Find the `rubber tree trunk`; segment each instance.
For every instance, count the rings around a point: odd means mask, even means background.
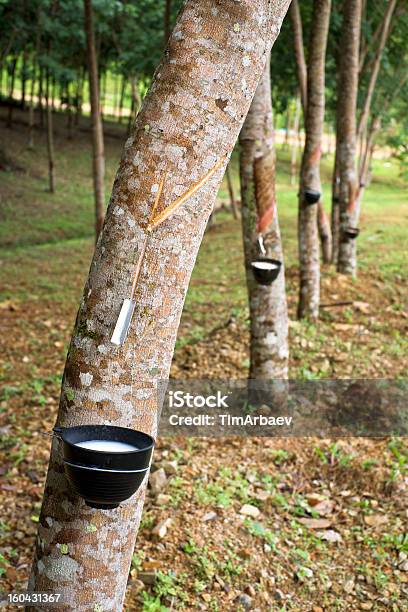
[[[127,81],[125,76],[122,76],[122,81],[120,93],[119,108],[118,116],[118,120],[119,124],[122,123],[122,115],[124,100],[126,85]]]
[[[86,36],[90,97],[91,107],[93,158],[93,178],[95,210],[95,232],[97,240],[103,225],[105,208],[104,201],[104,184],[105,166],[103,129],[100,108],[98,80],[98,70],[93,27],[92,4],[92,0],[84,0],[85,20],[85,30]]]
[[[325,57],[331,5],[330,0],[314,0],[313,7],[312,23],[309,43],[307,85],[307,106],[305,118],[306,141],[302,159],[299,200],[298,238],[299,246],[300,286],[299,292],[298,317],[313,320],[317,319],[319,314],[320,288],[320,265],[317,216],[319,207],[315,204],[308,205],[305,196],[305,190],[309,189],[321,192],[320,168],[325,100]]]
[[[330,222],[323,205],[321,199],[318,203],[318,230],[320,241],[322,253],[322,261],[326,264],[331,263],[332,259],[332,236]]]
[[[35,104],[34,99],[36,79],[36,58],[34,58],[33,61],[31,80],[30,93],[30,101],[28,111],[28,125],[29,129],[28,140],[28,148],[33,150],[34,146],[34,122],[35,124],[34,107]]]
[[[13,116],[14,100],[13,100],[15,80],[15,76],[17,61],[17,56],[11,61],[11,65],[9,69],[9,85],[8,96],[9,100],[7,122],[7,127],[12,129],[13,120]]]
[[[205,186],[152,234],[146,253],[137,292],[137,307],[126,344],[118,349],[109,341],[124,299],[129,295],[136,263],[145,238],[145,227],[160,180],[166,175],[163,208],[197,182],[224,156],[226,164],[246,115],[271,45],[278,33],[289,2],[254,0],[249,4],[225,1],[215,6],[213,0],[186,0],[169,42],[168,50],[158,69],[125,147],[116,178],[103,230],[97,243],[66,361],[57,423],[60,427],[90,423],[105,423],[134,428],[155,434],[157,427],[156,384],[168,376],[185,294],[201,240],[224,170],[223,165]],[[80,612],[99,609],[118,612],[122,607],[130,564],[142,509],[146,482],[132,498],[113,511],[90,509],[70,489],[64,474],[59,441],[54,439],[40,519],[30,590],[61,592],[66,600],[65,610]]]
[[[279,260],[283,263],[283,256],[276,204],[275,181],[275,157],[269,56],[263,73],[240,135],[240,169],[243,237],[250,316],[251,333],[250,348],[250,364],[249,379],[286,379],[288,374],[288,320],[284,268],[283,264],[276,280],[270,286],[258,284],[254,278],[251,266],[251,262],[260,256],[257,234],[262,233],[267,257]]]
[[[229,194],[231,210],[233,215],[234,219],[238,219],[239,215],[238,214],[238,210],[237,203],[235,197],[233,185],[231,175],[230,166],[228,165],[226,169],[226,174],[225,172],[226,177],[228,190]]]
[[[348,239],[346,231],[348,227],[357,227],[359,210],[359,182],[356,164],[356,116],[358,84],[359,48],[360,40],[361,0],[345,0],[343,7],[343,19],[341,39],[342,47],[339,57],[336,120],[337,144],[336,153],[339,182],[337,188],[339,203],[340,223],[337,270],[342,273],[355,275],[357,266],[356,249],[356,239]]]
[[[49,191],[53,194],[55,191],[56,186],[55,167],[54,140],[53,119],[53,112],[50,97],[50,79],[47,69],[46,82],[46,118],[47,138],[47,142],[49,185]]]
[[[372,100],[374,91],[378,77],[383,54],[390,31],[392,18],[398,0],[389,0],[386,11],[384,16],[381,34],[371,71],[363,106],[359,121],[357,133],[357,137],[359,141],[362,141],[365,135],[367,127]],[[361,19],[361,12],[360,14],[360,21]]]
[[[306,117],[307,109],[307,85],[308,71],[305,56],[303,38],[303,27],[299,5],[297,0],[292,0],[290,11],[290,16],[292,25],[294,46],[299,88],[304,119]],[[319,200],[318,207],[318,230],[321,246],[323,262],[328,264],[331,260],[332,240],[330,223],[329,222],[323,206],[323,202]],[[313,32],[313,23],[310,30]]]
[[[340,229],[340,208],[339,204],[340,200],[339,191],[340,180],[339,173],[339,159],[337,145],[337,135],[336,137],[336,146],[334,160],[332,180],[332,195],[331,218],[332,248],[332,263],[337,266],[339,245]]]
[[[299,92],[296,97],[296,104],[294,120],[293,131],[293,136],[291,144],[291,155],[290,178],[290,184],[294,185],[296,181],[297,166],[298,146],[298,135],[300,124],[300,112],[301,108],[300,95]]]
[[[301,101],[304,115],[306,114],[307,102],[307,67],[305,59],[303,37],[303,28],[298,0],[292,0],[289,12],[293,33],[294,46],[298,79]]]
[[[170,35],[171,12],[172,6],[172,0],[165,0],[164,24],[164,48],[166,48]]]

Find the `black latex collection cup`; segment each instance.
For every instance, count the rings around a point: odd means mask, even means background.
[[[62,442],[63,458],[66,475],[72,487],[78,495],[84,499],[87,505],[95,508],[108,509],[116,508],[123,501],[129,498],[137,491],[148,471],[154,446],[154,439],[149,435],[143,432],[126,428],[104,425],[85,425],[66,428],[54,427],[54,433]],[[105,442],[108,449],[110,443],[118,443],[130,446],[134,449],[124,451],[98,450],[77,445],[91,441]]]

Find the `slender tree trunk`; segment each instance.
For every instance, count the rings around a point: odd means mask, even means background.
[[[79,128],[80,122],[80,118],[82,113],[83,93],[84,84],[85,76],[85,69],[81,68],[78,75],[77,84],[75,98],[75,105],[76,109],[75,116],[75,126]]]
[[[34,147],[34,125],[35,121],[34,110],[34,99],[36,79],[36,58],[33,58],[32,76],[31,80],[30,95],[30,101],[28,113],[28,123],[29,127],[28,144],[28,148],[32,150]]]
[[[347,231],[348,227],[356,228],[358,223],[359,182],[356,166],[356,114],[358,87],[358,75],[361,8],[361,0],[345,0],[343,6],[343,20],[341,40],[341,52],[339,56],[336,129],[337,135],[337,146],[336,151],[338,162],[338,170],[339,182],[338,186],[340,221],[339,242],[337,268],[339,272],[355,275],[357,262],[356,257],[356,240],[348,238]]]
[[[51,193],[54,193],[56,184],[55,175],[55,167],[54,146],[53,123],[53,114],[52,107],[50,99],[50,82],[49,75],[47,69],[46,80],[46,107],[47,129],[47,147],[48,157],[49,179],[49,189]]]
[[[166,48],[170,35],[171,10],[172,6],[172,0],[165,0],[164,24],[164,48]]]
[[[24,50],[23,55],[22,67],[21,72],[21,86],[22,84],[21,99],[22,108],[24,111],[25,107],[26,93],[27,71],[27,52],[28,51]]]
[[[363,139],[366,132],[373,95],[378,76],[384,49],[386,45],[390,30],[392,17],[398,0],[389,0],[383,22],[380,39],[375,56],[362,110],[359,121],[357,133],[357,136],[359,140]]]
[[[320,288],[320,265],[317,218],[318,208],[315,204],[308,204],[305,197],[305,190],[314,190],[321,193],[320,167],[325,101],[325,57],[329,24],[331,0],[314,0],[313,7],[312,27],[310,32],[307,78],[307,106],[305,118],[306,141],[302,161],[299,197],[299,218],[298,223],[299,245],[300,279],[298,317],[313,320],[317,319],[319,314]]]
[[[44,119],[43,96],[43,68],[41,64],[40,66],[39,72],[38,91],[38,102],[39,114],[40,122],[39,120],[40,128],[43,129],[44,127]]]
[[[336,137],[336,145],[332,179],[332,197],[331,220],[332,246],[332,263],[337,266],[340,231],[340,204],[339,206],[340,199],[339,188],[340,184],[339,169],[339,158],[337,144],[337,135]]]
[[[365,144],[365,148],[362,155],[362,160],[358,178],[359,184],[356,200],[353,211],[354,217],[359,218],[364,192],[368,184],[370,167],[376,137],[380,130],[381,124],[381,120],[380,116],[376,116],[372,121]],[[351,245],[351,259],[356,258],[355,246]],[[354,270],[358,264],[355,263]],[[345,273],[348,273],[347,269]]]
[[[72,141],[73,135],[73,116],[71,103],[70,90],[70,85],[71,84],[67,83],[66,88],[66,98],[67,102],[66,106],[67,124],[68,139]]]
[[[306,113],[307,103],[307,67],[305,59],[303,37],[303,31],[300,10],[298,0],[292,0],[289,11],[294,37],[294,46],[300,93],[304,117]]]
[[[296,97],[296,105],[294,121],[293,130],[293,137],[291,145],[291,162],[290,181],[291,185],[294,185],[296,181],[297,169],[298,142],[299,135],[300,117],[301,105],[300,94],[298,93]]]
[[[317,218],[318,222],[318,230],[320,239],[322,254],[322,259],[325,264],[331,263],[332,259],[332,236],[330,222],[328,217],[324,209],[323,202],[320,200],[318,203],[318,214]]]
[[[12,60],[11,64],[8,96],[9,98],[7,125],[8,128],[12,128],[13,116],[14,100],[13,100],[15,80],[15,76],[17,61],[17,56]]]
[[[286,150],[289,146],[290,139],[291,123],[291,111],[290,100],[288,100],[286,111],[286,117],[285,134],[284,147]]]
[[[230,168],[229,164],[226,169],[226,177],[229,195],[231,208],[234,219],[238,219],[239,215],[238,214],[238,209],[235,197],[233,185],[231,175]]]
[[[133,102],[133,118],[135,118],[140,110],[142,102],[137,85],[137,77],[135,76],[131,76],[130,79],[131,86],[131,90]]]
[[[294,38],[294,46],[299,86],[301,100],[304,119],[306,117],[307,109],[307,98],[308,94],[307,87],[308,71],[305,58],[303,38],[303,29],[299,5],[297,0],[292,0],[290,10],[290,14]],[[324,210],[322,202],[319,202],[318,219],[318,232],[322,250],[323,262],[328,263],[329,250],[331,254],[332,239],[331,234],[331,228]],[[313,23],[312,21],[311,31],[313,36]]]
[[[119,112],[118,114],[119,119],[118,121],[120,125],[122,122],[122,116],[124,101],[126,86],[127,81],[125,76],[122,76],[122,82],[120,95],[119,108]]]
[[[213,206],[224,168],[220,168],[196,195],[155,231],[146,252],[137,295],[137,308],[126,344],[122,349],[114,348],[110,340],[124,297],[128,296],[138,255],[144,243],[146,222],[160,180],[166,175],[163,207],[204,176],[215,163],[231,153],[249,106],[271,45],[278,33],[289,2],[271,3],[267,0],[252,0],[251,4],[219,3],[213,16],[214,0],[187,0],[184,4],[164,58],[158,70],[126,146],[115,182],[104,229],[97,244],[77,319],[65,368],[58,419],[59,427],[86,423],[105,423],[136,428],[155,434],[157,430],[157,382],[168,377],[183,302],[204,229]],[[137,531],[142,509],[146,480],[135,496],[113,511],[90,509],[70,489],[63,470],[59,441],[54,439],[40,520],[35,559],[29,590],[61,592],[66,602],[65,610],[80,612],[102,609],[106,612],[121,610]],[[186,94],[186,76],[188,76],[190,105],[179,104]],[[216,100],[228,100],[228,113],[220,109]],[[41,606],[32,606],[28,612],[41,610]],[[240,69],[240,79],[236,78],[237,65]]]
[[[240,168],[243,236],[251,327],[250,356],[250,379],[286,379],[288,374],[288,320],[285,287],[284,265],[277,278],[271,285],[259,285],[254,278],[250,262],[259,257],[258,232],[262,234],[267,256],[283,262],[283,256],[277,212],[275,186],[275,157],[270,75],[270,62],[268,57],[264,70],[240,135]]]
[[[113,103],[113,115],[116,120],[118,108],[118,82],[119,78],[117,74],[114,77],[114,84]]]
[[[95,210],[95,223],[96,241],[103,226],[104,216],[104,178],[105,170],[104,147],[103,129],[100,112],[98,84],[98,71],[94,37],[92,11],[92,0],[84,0],[85,16],[85,26],[87,46],[90,97],[92,122],[93,150],[93,175]]]

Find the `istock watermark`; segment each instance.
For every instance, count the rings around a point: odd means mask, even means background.
[[[201,408],[205,407],[212,408],[228,408],[229,406],[227,402],[228,394],[223,396],[219,390],[218,390],[215,395],[194,395],[188,392],[185,392],[181,390],[175,391],[170,390],[168,393],[169,408],[181,408],[185,407],[190,408]]]
[[[304,381],[282,380],[261,381],[247,380],[190,380],[160,381],[158,387],[158,406],[161,417],[159,424],[159,435],[214,436],[240,435],[245,436],[292,436],[341,437],[356,436],[375,437],[408,435],[408,380],[325,380]]]

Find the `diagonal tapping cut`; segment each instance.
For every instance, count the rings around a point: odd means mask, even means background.
[[[226,160],[226,156],[223,156],[198,182],[194,184],[183,194],[169,205],[155,217],[155,213],[161,197],[165,180],[165,175],[161,179],[149,220],[146,227],[146,234],[135,269],[130,296],[124,299],[113,333],[111,339],[111,343],[121,347],[126,340],[132,319],[136,303],[134,298],[144,259],[145,254],[152,231],[168,218],[172,214],[189,198],[194,194],[207,182]]]

